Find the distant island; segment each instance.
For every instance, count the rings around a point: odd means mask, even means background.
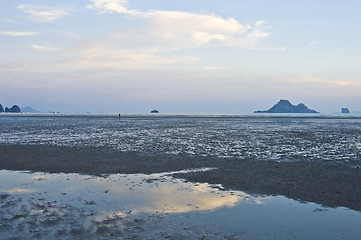
[[[268,110],[262,111],[254,111],[254,113],[320,113],[318,112],[310,109],[302,103],[301,103],[297,105],[293,105],[287,100],[280,100],[278,103]]]
[[[151,113],[159,113],[159,111],[157,110],[152,110]]]
[[[41,111],[36,110],[29,106],[20,108],[18,105],[13,105],[11,108],[5,107],[5,110],[1,104],[0,105],[0,113],[31,113],[41,113]]]
[[[21,108],[21,112],[28,113],[41,113],[41,111],[36,110],[29,106],[25,107],[23,107]]]
[[[12,113],[20,113],[20,107],[16,105],[13,105],[11,108],[5,107],[5,110],[1,104],[0,105],[0,114],[1,112]]]
[[[346,114],[350,113],[349,109],[347,108],[342,108],[341,111],[342,114]]]

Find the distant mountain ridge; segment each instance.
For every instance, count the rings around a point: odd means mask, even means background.
[[[41,113],[41,111],[36,110],[29,106],[21,108],[21,112],[30,113]]]
[[[307,106],[302,103],[301,103],[297,105],[293,105],[287,100],[280,100],[278,103],[268,110],[262,111],[254,111],[254,113],[320,113],[316,111],[308,108]]]

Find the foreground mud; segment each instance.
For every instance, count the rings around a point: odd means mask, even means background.
[[[221,184],[230,189],[235,189],[255,194],[282,195],[296,200],[314,202],[330,207],[345,207],[361,211],[361,169],[343,166],[308,162],[298,162],[282,163],[262,161],[248,160],[197,157],[185,155],[145,155],[133,152],[120,152],[104,148],[88,148],[18,145],[0,145],[0,169],[40,171],[46,172],[83,173],[97,175],[115,173],[153,173],[203,167],[217,167],[214,171],[182,174],[175,175],[190,180],[188,181],[204,182],[215,184]]]

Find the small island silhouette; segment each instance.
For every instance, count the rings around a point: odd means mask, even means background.
[[[349,109],[347,108],[342,108],[341,111],[342,114],[346,114],[350,113]]]
[[[301,103],[297,105],[293,105],[287,100],[280,100],[278,103],[268,110],[262,111],[254,111],[254,113],[320,113],[318,112],[310,109],[302,103]]]
[[[19,106],[15,105],[14,104],[11,108],[5,107],[5,110],[1,104],[0,105],[0,112],[13,113],[20,113],[20,111],[21,111]]]

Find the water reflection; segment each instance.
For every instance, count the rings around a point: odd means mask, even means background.
[[[10,189],[4,190],[4,192],[9,193],[31,193],[36,191],[33,189],[17,188],[14,188]]]
[[[19,172],[0,170],[0,233],[6,238],[75,239],[98,239],[102,237],[109,239],[162,239],[166,238],[183,239],[230,239],[234,237],[248,239],[337,239],[341,238],[356,239],[361,235],[361,213],[345,209],[329,209],[312,203],[304,204],[282,197],[254,196],[238,191],[224,191],[222,187],[203,183],[193,183],[173,178],[166,173],[147,175],[140,174],[126,175],[116,174],[102,177],[74,174],[55,174]]]
[[[111,211],[113,207],[120,208],[124,211],[131,211],[135,213],[183,213],[193,211],[203,211],[223,207],[232,207],[243,201],[251,199],[249,195],[242,193],[236,194],[221,190],[208,184],[202,183],[195,184],[176,179],[164,174],[142,175],[144,174],[124,175],[110,175],[106,177],[102,177],[88,176],[76,174],[57,174],[31,173],[4,171],[0,171],[0,188],[2,192],[12,194],[30,193],[45,194],[50,200],[64,201],[75,199],[79,202],[87,202],[92,201],[91,205],[97,205],[99,209]],[[10,182],[6,179],[12,179]]]

